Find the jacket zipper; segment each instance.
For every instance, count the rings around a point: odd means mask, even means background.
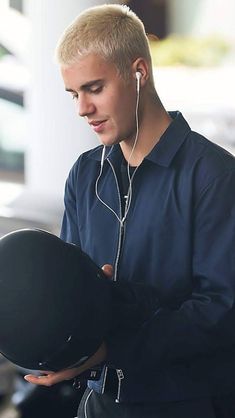
[[[122,244],[123,242],[123,238],[125,222],[126,218],[125,220],[124,218],[122,223],[122,208],[120,191],[118,183],[118,181],[115,170],[110,160],[107,157],[107,160],[109,163],[112,169],[114,176],[116,184],[118,195],[119,201],[119,205],[120,221],[121,219],[119,231],[118,246],[116,258],[114,268],[114,274],[113,281],[117,281],[117,275],[118,265],[120,257]],[[117,403],[119,403],[120,399],[121,384],[123,379],[124,379],[124,375],[122,369],[116,369],[116,371],[118,379],[118,386],[117,397],[115,401]],[[102,394],[104,393],[107,375],[108,368],[106,365],[105,369],[103,382],[102,389]],[[136,169],[133,174],[131,182],[132,181],[133,181],[134,176],[136,173],[137,169]],[[128,202],[128,198],[125,205],[127,208]]]
[[[117,273],[118,261],[120,256],[122,237],[124,226],[122,222],[119,229],[118,246],[117,253],[115,261],[113,281],[117,281]],[[121,205],[121,200],[120,191],[119,189],[117,177],[113,166],[110,160],[107,157],[107,160],[109,163],[113,172],[117,188],[118,194],[119,203],[119,207],[120,219],[121,217],[121,212],[122,214]],[[101,393],[103,394],[104,393],[107,376],[108,368],[106,365],[104,371],[104,375]]]
[[[124,229],[124,223],[122,222],[120,222],[119,235],[118,242],[118,246],[116,258],[114,268],[114,272],[113,281],[117,281],[117,272],[118,264],[120,256],[122,240],[122,236]],[[112,169],[114,176],[116,184],[118,195],[119,201],[119,205],[120,221],[122,218],[122,214],[121,197],[118,182],[114,167],[109,159],[107,159]]]
[[[121,383],[124,378],[124,375],[122,370],[121,369],[117,369],[116,372],[117,372],[118,382],[118,386],[117,397],[115,401],[117,403],[121,402],[120,401],[120,397]]]

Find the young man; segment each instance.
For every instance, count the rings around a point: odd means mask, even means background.
[[[46,374],[40,378],[32,376],[25,377],[30,382],[49,386],[62,380],[74,378],[95,365],[103,364],[103,371],[99,381],[90,381],[79,408],[78,417],[118,417],[221,418],[234,417],[235,351],[234,313],[235,283],[235,161],[232,155],[191,130],[180,112],[166,112],[155,90],[148,42],[142,22],[124,5],[103,5],[86,10],[68,27],[58,44],[57,55],[66,89],[73,96],[78,114],[84,117],[98,135],[101,145],[79,157],[68,177],[65,193],[65,211],[61,235],[63,239],[78,245],[100,266],[106,265],[104,270],[120,283],[128,281],[134,288],[138,283],[154,286],[158,294],[158,305],[149,319],[142,323],[111,335],[81,368]]]

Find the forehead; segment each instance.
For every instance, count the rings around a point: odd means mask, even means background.
[[[108,62],[101,57],[92,53],[87,56],[79,58],[77,62],[67,66],[61,66],[61,73],[65,83],[65,87],[73,89],[76,85],[75,89],[79,89],[83,85],[87,84],[93,80],[100,79],[105,79],[114,77],[117,78],[117,70],[116,66],[112,63]]]

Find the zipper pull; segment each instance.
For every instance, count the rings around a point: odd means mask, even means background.
[[[118,379],[118,386],[117,397],[115,401],[117,403],[119,403],[120,399],[120,393],[121,387],[121,383],[124,378],[124,375],[122,370],[121,369],[117,369],[116,371]]]

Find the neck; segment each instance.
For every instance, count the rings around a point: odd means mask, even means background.
[[[130,157],[131,153],[132,154],[130,162],[131,166],[139,166],[145,157],[159,141],[162,135],[170,124],[172,120],[171,118],[164,108],[158,97],[155,95],[144,102],[144,100],[140,103],[139,112],[139,132],[136,146],[133,153],[132,150],[134,143],[134,139],[123,140],[120,144],[125,159],[128,161]]]

